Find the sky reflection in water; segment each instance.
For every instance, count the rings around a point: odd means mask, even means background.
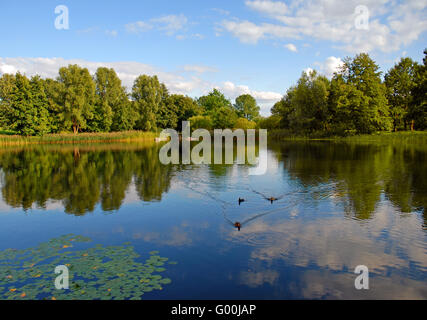
[[[144,299],[205,299],[394,298],[427,298],[427,219],[425,209],[427,202],[427,147],[416,146],[364,144],[341,144],[317,142],[297,142],[269,146],[269,172],[263,176],[248,176],[248,166],[163,166],[158,160],[158,146],[134,145],[65,146],[61,147],[50,146],[0,150],[1,185],[2,199],[0,203],[0,249],[23,248],[69,233],[84,235],[104,245],[114,245],[129,240],[139,253],[155,250],[179,263],[166,271],[165,275],[173,281],[164,291],[147,294]],[[371,274],[370,291],[357,291],[354,287],[354,268],[358,265],[368,265]],[[261,195],[283,198],[272,204]],[[240,232],[233,226],[236,221],[242,224]],[[246,199],[239,207],[239,197]]]

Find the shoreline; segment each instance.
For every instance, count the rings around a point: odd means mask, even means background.
[[[73,133],[57,134],[50,134],[43,136],[33,136],[25,137],[17,135],[0,135],[0,147],[7,146],[42,145],[54,145],[91,144],[116,143],[155,142],[159,135],[157,132],[132,131],[125,132],[99,133],[81,133],[75,136]],[[348,136],[344,137],[340,136],[320,137],[322,136],[308,136],[292,134],[284,130],[271,130],[268,134],[268,140],[274,143],[289,141],[319,141],[342,142],[421,142],[427,142],[427,131],[420,131],[382,132],[371,134]]]

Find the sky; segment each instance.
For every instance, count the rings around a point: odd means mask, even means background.
[[[427,45],[427,0],[295,0],[281,1],[259,0],[155,0],[88,1],[74,0],[12,1],[0,0],[0,74],[20,72],[30,76],[37,74],[43,77],[56,77],[60,67],[76,63],[89,69],[93,74],[100,65],[114,68],[125,86],[130,89],[135,78],[142,74],[157,75],[168,87],[170,92],[198,97],[218,87],[232,102],[240,94],[252,94],[258,101],[263,115],[268,115],[271,107],[285,94],[287,89],[296,83],[302,72],[313,69],[330,78],[339,67],[343,59],[364,52],[369,53],[384,73],[402,57],[407,56],[422,62],[423,52]],[[68,13],[68,29],[63,8],[55,13],[57,6],[66,6]]]

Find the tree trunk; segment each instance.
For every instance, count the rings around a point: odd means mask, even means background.
[[[411,131],[414,131],[414,128],[415,120],[412,120],[411,123]]]

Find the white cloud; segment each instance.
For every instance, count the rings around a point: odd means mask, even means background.
[[[159,29],[160,30],[165,32],[169,36],[173,35],[177,32],[184,29],[188,22],[188,19],[182,14],[178,15],[169,15],[158,18],[152,19],[150,21],[155,24],[156,24]]]
[[[245,2],[248,7],[261,13],[267,13],[274,22],[270,23],[254,23],[250,21],[232,20],[223,21],[221,25],[223,29],[227,31],[244,43],[256,44],[259,40],[272,38],[279,39],[291,39],[307,37],[317,40],[333,41],[341,48],[349,52],[367,52],[376,50],[387,52],[399,50],[402,46],[406,46],[418,39],[421,34],[427,30],[427,0],[415,0],[402,2],[386,0],[350,0],[346,1],[336,0],[293,0],[287,5],[280,1],[257,0]],[[369,10],[370,16],[369,30],[358,30],[355,26],[356,17],[355,8],[363,3]]]
[[[261,109],[261,115],[268,115],[273,104],[280,100],[283,96],[282,94],[274,92],[262,91],[251,90],[248,86],[242,85],[237,85],[230,81],[226,81],[219,86],[216,86],[216,88],[223,92],[226,97],[233,100],[239,96],[245,94],[249,94],[253,96],[257,101]]]
[[[201,74],[204,73],[211,72],[215,72],[219,71],[215,68],[207,66],[199,65],[186,65],[182,67],[183,71],[188,72],[193,72]]]
[[[315,63],[319,68],[319,71],[324,75],[330,79],[333,75],[336,72],[340,71],[340,70],[344,63],[341,58],[337,58],[337,57],[332,56],[327,58],[324,62],[320,63],[319,62]]]
[[[133,33],[139,33],[146,32],[150,30],[155,29],[160,31],[169,36],[173,36],[178,32],[184,30],[188,24],[188,20],[186,16],[182,14],[178,15],[168,15],[157,18],[153,18],[147,21],[139,21],[128,23],[125,27],[128,32]]]
[[[294,44],[290,43],[288,45],[287,43],[284,47],[289,50],[293,52],[298,52],[298,50],[296,46]]]
[[[5,74],[15,74],[18,70],[12,65],[6,64],[4,63],[0,64],[0,73]],[[24,71],[25,73],[25,70]]]
[[[246,1],[245,4],[252,9],[261,12],[271,15],[275,16],[276,15],[283,15],[287,13],[288,12],[288,8],[286,4],[282,2],[277,1],[277,2],[273,1],[263,0],[257,0],[253,1]]]

